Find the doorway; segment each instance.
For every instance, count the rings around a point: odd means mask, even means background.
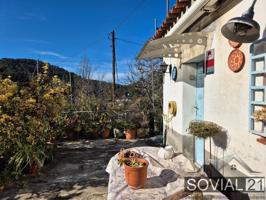
[[[204,76],[205,78],[204,69],[204,63],[202,62],[200,62],[196,64],[196,108],[196,120],[203,120],[204,118]],[[195,159],[196,163],[200,166],[203,166],[205,157],[204,154],[204,139],[195,137]]]

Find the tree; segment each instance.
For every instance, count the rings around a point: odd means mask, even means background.
[[[162,112],[162,92],[163,74],[160,67],[161,60],[142,60],[136,62],[133,64],[129,65],[129,71],[128,80],[131,85],[131,89],[130,92],[134,99],[138,100],[138,107],[139,111],[143,111],[149,119],[150,135],[153,135],[155,131],[154,128],[155,126],[160,127]]]
[[[91,79],[93,75],[93,69],[91,65],[90,64],[88,57],[84,56],[81,60],[79,67],[79,75],[83,78],[87,79]]]

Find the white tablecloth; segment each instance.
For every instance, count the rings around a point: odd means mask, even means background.
[[[117,154],[111,158],[107,166],[106,171],[110,174],[108,188],[108,200],[138,200],[142,199],[159,200],[163,199],[171,195],[184,190],[184,176],[199,176],[201,173],[195,173],[195,169],[190,161],[186,157],[181,154],[177,155],[170,160],[166,160],[159,158],[157,154],[160,148],[154,147],[139,147],[135,148],[130,148],[143,155],[145,159],[149,161],[148,171],[148,175],[146,183],[144,187],[138,190],[134,190],[128,187],[125,180],[124,171],[124,167],[120,167],[117,161],[119,155]]]

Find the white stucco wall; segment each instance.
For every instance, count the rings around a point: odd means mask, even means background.
[[[228,148],[224,153],[221,149],[215,148],[212,149],[212,153],[220,158],[229,155],[236,154],[250,166],[253,170],[262,172],[262,175],[266,176],[266,146],[259,143],[255,140],[259,137],[248,132],[248,126],[249,92],[249,50],[250,44],[243,44],[239,49],[245,53],[246,61],[244,68],[238,73],[234,73],[228,68],[227,61],[229,54],[233,49],[229,45],[227,39],[222,36],[221,31],[221,27],[230,19],[237,16],[241,16],[243,12],[247,10],[251,4],[253,0],[244,0],[207,27],[206,30],[213,31],[213,38],[207,49],[215,48],[215,73],[205,77],[204,100],[204,116],[205,120],[213,121],[222,126],[227,130],[228,140]],[[195,110],[192,108],[195,104],[195,88],[192,84],[188,84],[185,80],[176,82],[170,81],[169,74],[165,74],[164,93],[164,113],[167,113],[169,100],[175,100],[177,103],[177,115],[173,120],[171,124],[173,131],[185,135],[189,121],[195,119]],[[264,0],[259,0],[255,6],[255,14],[254,18],[260,25],[262,34],[266,26],[266,4]],[[168,64],[175,63],[166,58]],[[170,142],[175,143],[172,136]],[[192,64],[187,64],[187,67],[192,66]],[[187,72],[187,75],[192,72]],[[207,144],[206,148],[210,147]]]
[[[166,73],[164,79],[164,85],[163,92],[164,90],[163,103],[164,101],[163,110],[164,114],[167,115],[168,113],[168,102],[171,101],[176,101],[177,107],[177,113],[176,115],[171,121],[168,125],[170,128],[175,130],[176,132],[181,133],[182,131],[182,120],[183,116],[181,114],[183,111],[183,83],[181,82],[176,82],[172,81],[170,76],[169,73]]]
[[[244,68],[238,73],[234,73],[228,68],[227,61],[229,54],[233,49],[229,45],[227,39],[223,37],[220,31],[223,24],[224,24],[231,18],[241,15],[250,6],[253,1],[251,0],[244,0],[236,6],[213,23],[210,27],[215,27],[213,40],[210,48],[215,48],[215,73],[212,75],[207,75],[205,79],[204,112],[205,120],[209,120],[217,123],[228,130],[229,142],[228,148],[225,153],[225,155],[237,153],[236,154],[254,170],[263,172],[266,177],[266,146],[259,143],[255,140],[259,137],[248,132],[249,85],[249,63],[250,65],[249,50],[250,44],[244,44],[239,48],[245,54],[246,60]],[[255,8],[255,14],[254,19],[260,24],[262,36],[266,23],[266,6],[265,1],[257,1]],[[222,157],[222,151],[218,150],[219,157]]]
[[[186,135],[186,131],[191,120],[195,119],[195,98],[196,94],[195,83],[195,79],[191,81],[191,77],[195,76],[195,64],[182,64],[180,68],[180,60],[172,59],[165,59],[166,63],[177,67],[178,76],[176,81],[173,81],[168,72],[164,76],[164,85],[163,90],[164,94],[163,99],[164,104],[163,108],[164,114],[168,114],[168,101],[175,101],[177,105],[177,112],[176,116],[172,118],[172,120],[168,123],[164,123],[165,126],[169,127],[167,133],[167,144],[173,145],[178,152],[184,152],[183,145],[184,141],[191,144],[192,140],[185,138],[184,140],[183,136]],[[188,153],[192,155],[193,147],[188,147],[185,151],[190,152]],[[193,156],[189,155],[191,157]]]

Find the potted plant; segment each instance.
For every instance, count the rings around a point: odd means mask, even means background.
[[[124,133],[126,137],[127,140],[131,140],[136,138],[137,132],[137,126],[134,122],[130,121],[124,121]]]
[[[135,152],[131,151],[125,151],[121,150],[118,156],[119,157],[118,160],[119,164],[124,166],[125,174],[125,179],[129,187],[133,189],[138,189],[144,186],[145,183],[147,179],[147,170],[149,163],[146,159],[145,159],[139,154]]]
[[[5,171],[4,170],[6,166],[5,166],[6,164],[3,156],[0,156],[0,171],[1,169],[0,174],[0,193],[4,191],[5,185],[5,181],[4,179],[6,178],[6,174],[4,174]]]
[[[8,165],[12,166],[16,169],[16,173],[19,174],[24,174],[35,175],[43,166],[45,161],[49,159],[51,159],[51,154],[50,154],[48,149],[47,148],[44,144],[40,144],[38,145],[21,143],[20,141],[16,141],[16,152],[9,160]]]
[[[256,122],[262,122],[262,131],[265,132],[266,130],[265,131],[266,119],[266,106],[263,107],[263,108],[259,110],[255,110],[253,114],[254,118]]]
[[[266,107],[265,105],[262,109],[254,111],[254,114],[253,114],[255,121],[260,121],[264,123],[266,122]]]
[[[0,193],[3,192],[5,187],[3,186],[5,185],[0,185]]]
[[[111,125],[108,125],[108,124],[104,126],[101,133],[102,138],[106,138],[110,137],[110,135]]]
[[[258,121],[262,122],[262,131],[265,132],[266,120],[266,107],[265,105],[262,109],[254,111],[253,115],[256,122],[260,122]],[[258,142],[263,144],[266,145],[266,138],[264,137],[259,137],[261,138],[257,138],[257,140]]]
[[[100,121],[100,125],[101,129],[100,134],[102,137],[103,138],[108,138],[110,135],[110,131],[112,127],[111,122],[111,120],[108,114],[109,113],[101,113],[99,123]]]
[[[204,139],[204,143],[205,143],[205,139],[211,137],[215,136],[217,134],[222,132],[222,128],[216,124],[212,122],[200,120],[195,120],[190,122],[188,130],[190,134],[191,134],[196,137]],[[210,142],[210,150],[211,148],[211,140]],[[211,149],[210,151],[210,158],[211,156]],[[204,163],[205,165],[205,160]]]
[[[190,134],[191,134],[197,137],[205,139],[209,137],[211,137],[215,135],[221,131],[221,127],[220,127],[216,124],[212,122],[206,121],[196,120],[198,121],[194,121],[190,122],[189,128],[188,129]]]

